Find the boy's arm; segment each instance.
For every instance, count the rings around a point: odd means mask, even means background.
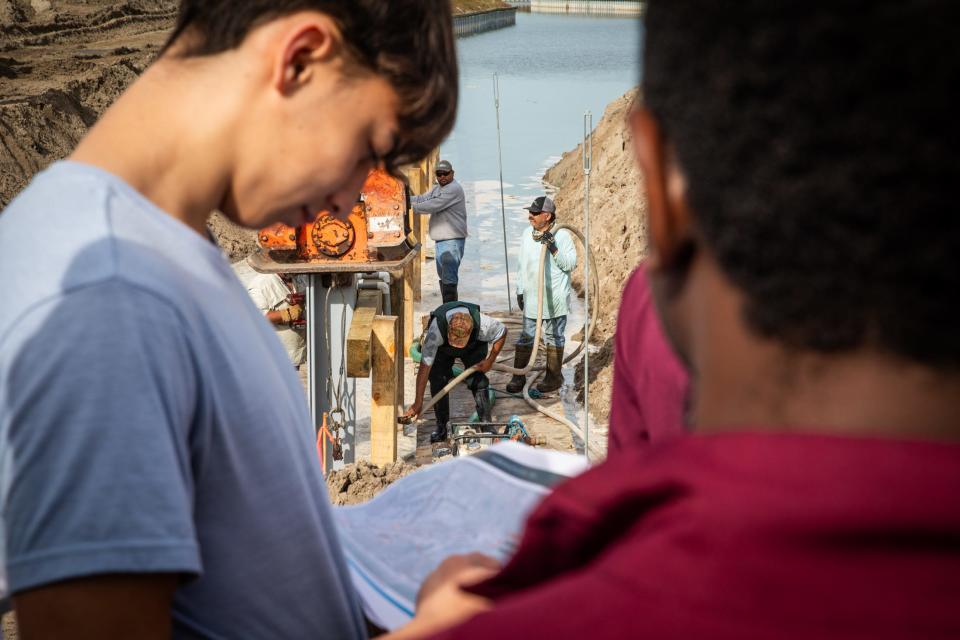
[[[21,331],[30,337],[15,346],[0,364],[0,377],[12,382],[0,397],[0,418],[9,419],[9,446],[26,462],[16,466],[5,505],[8,579],[14,602],[29,637],[44,637],[47,630],[70,629],[70,637],[83,637],[76,630],[90,630],[90,637],[170,637],[170,601],[179,577],[198,575],[202,568],[193,517],[193,484],[189,437],[194,421],[198,385],[191,347],[177,311],[151,293],[111,281],[86,287],[49,303],[53,308]],[[137,632],[126,633],[135,615],[144,618]],[[103,322],[103,308],[115,310],[109,322]],[[132,589],[128,599],[119,587]]]
[[[96,576],[52,584],[23,592],[14,598],[19,633],[24,637],[42,640],[62,638],[66,629],[72,639],[79,640],[109,638],[169,639],[172,635],[170,610],[178,579],[177,574],[145,574]]]

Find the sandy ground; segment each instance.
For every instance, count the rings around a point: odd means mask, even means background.
[[[591,341],[597,349],[591,351],[590,368],[591,411],[599,420],[608,418],[613,364],[613,338],[622,289],[629,275],[646,255],[646,202],[642,192],[642,179],[633,159],[632,140],[626,120],[631,105],[637,94],[635,89],[610,104],[595,129],[593,140],[593,165],[590,178],[590,243],[597,266],[601,274],[601,290],[598,298],[601,308],[597,326]],[[560,161],[545,173],[544,181],[558,188],[555,199],[561,220],[583,228],[584,179],[580,145],[575,149],[564,153]],[[579,368],[577,385],[582,386],[582,367]],[[581,286],[582,274],[578,273],[576,286]]]
[[[146,67],[157,53],[174,19],[176,3],[172,0],[113,2],[102,0],[70,1],[0,0],[0,208],[6,205],[27,183],[36,172],[68,154],[86,131],[112,102]]]

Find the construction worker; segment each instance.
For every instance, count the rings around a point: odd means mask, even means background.
[[[492,405],[489,394],[489,382],[485,373],[491,369],[506,340],[507,330],[503,323],[480,312],[479,306],[468,302],[453,301],[442,305],[432,312],[421,345],[422,360],[417,375],[415,400],[403,416],[409,419],[414,419],[421,414],[426,383],[429,378],[431,395],[435,396],[453,377],[452,368],[455,359],[460,359],[466,367],[476,366],[476,372],[467,378],[466,383],[473,393],[480,422],[490,422]],[[446,394],[435,404],[436,428],[431,434],[431,442],[436,443],[448,439],[449,399]],[[493,428],[485,426],[481,430],[490,433],[494,432]]]
[[[450,0],[181,0],[174,28],[157,58],[95,123],[68,159],[45,169],[0,215],[0,495],[8,581],[22,638],[367,638],[366,626],[338,538],[313,440],[315,432],[301,384],[269,322],[252,304],[221,250],[207,238],[206,221],[214,208],[244,228],[304,224],[322,209],[347,215],[370,169],[422,159],[446,137],[455,120],[458,86]],[[43,236],[44,260],[37,260],[38,232]]]
[[[465,240],[468,234],[467,227],[467,213],[463,188],[454,178],[454,171],[450,162],[442,159],[435,168],[436,184],[428,193],[412,196],[411,202],[415,212],[429,215],[429,235],[435,243],[435,261],[440,284],[442,299],[444,303],[458,300],[458,272],[465,248]]]
[[[517,277],[516,294],[517,302],[524,315],[522,332],[516,342],[514,366],[521,369],[527,366],[533,347],[538,311],[537,298],[539,287],[538,277],[542,247],[547,246],[546,262],[544,266],[543,303],[541,330],[546,352],[546,373],[536,387],[542,394],[560,389],[563,382],[562,367],[569,296],[571,292],[571,272],[576,267],[577,255],[572,233],[561,228],[555,235],[552,231],[556,217],[556,207],[552,199],[541,195],[526,208],[531,228],[522,235]],[[525,385],[525,375],[514,375],[505,388],[510,393],[519,393]]]
[[[274,327],[277,335],[294,365],[299,366],[305,362],[305,332],[302,326],[303,306],[295,302],[291,303],[291,295],[298,293],[294,279],[285,274],[265,273],[258,272],[250,265],[249,257],[232,264],[233,270],[257,307]]]

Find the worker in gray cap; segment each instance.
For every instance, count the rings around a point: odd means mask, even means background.
[[[435,171],[437,183],[429,192],[411,197],[412,208],[417,213],[429,215],[429,234],[436,244],[435,260],[440,283],[442,299],[444,303],[458,300],[458,269],[464,253],[465,241],[467,235],[467,215],[463,188],[454,178],[453,167],[449,161],[441,160],[437,165]]]
[[[544,378],[536,387],[542,394],[559,389],[563,381],[561,369],[565,342],[565,332],[568,309],[568,298],[571,292],[571,273],[576,266],[577,256],[572,234],[563,228],[553,233],[557,207],[549,197],[540,196],[527,208],[530,228],[522,234],[517,281],[517,302],[524,315],[522,332],[516,343],[514,367],[526,368],[533,348],[538,310],[537,297],[540,284],[538,280],[541,249],[545,245],[547,249],[544,267],[542,326],[541,334],[545,344],[546,358],[546,372]],[[512,394],[522,390],[525,384],[525,375],[514,375],[505,389]]]

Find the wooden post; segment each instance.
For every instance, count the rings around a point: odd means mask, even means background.
[[[397,390],[399,381],[397,375],[397,361],[403,362],[402,354],[398,353],[399,337],[397,316],[374,316],[372,324],[371,356],[372,370],[371,401],[371,462],[377,466],[397,461],[397,423],[398,413]]]
[[[403,299],[402,331],[403,355],[408,354],[414,338],[414,329],[413,322],[415,306],[413,287],[413,266],[411,261],[404,268],[402,273],[403,287],[402,291]]]
[[[421,288],[422,278],[422,261],[423,247],[421,242],[418,255],[413,258],[410,263],[411,271],[411,278],[413,289],[413,302],[419,302],[422,298]],[[419,214],[414,213],[414,224],[412,232],[417,242],[420,242],[421,228],[422,225]]]
[[[415,461],[416,466],[423,466],[432,462],[433,450],[430,440],[430,434],[431,430],[429,426],[425,426],[423,423],[419,423],[416,438]]]
[[[371,371],[371,346],[372,324],[374,317],[381,313],[381,297],[379,291],[371,290],[363,290],[358,293],[357,303],[351,321],[347,338],[347,356],[346,372],[347,376],[365,378],[369,376]]]
[[[402,352],[397,356],[397,370],[396,374],[397,384],[397,404],[402,407],[404,403],[404,361],[408,353],[403,347],[403,324],[405,316],[404,281],[404,271],[392,271],[390,281],[392,314],[397,317],[398,331],[398,350]]]

